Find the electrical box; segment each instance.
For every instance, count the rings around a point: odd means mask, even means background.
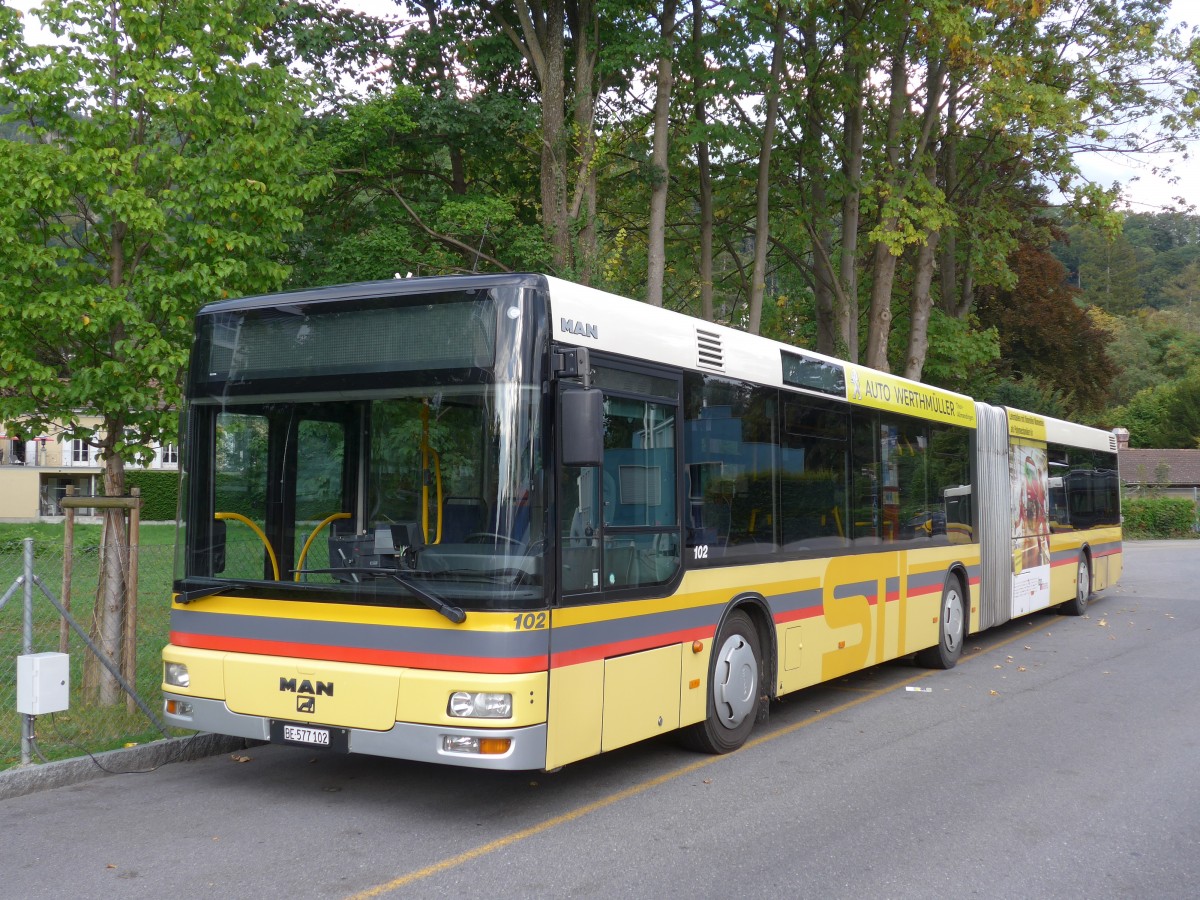
[[[17,712],[28,715],[39,715],[66,710],[69,705],[69,655],[55,652],[40,653],[17,656]]]

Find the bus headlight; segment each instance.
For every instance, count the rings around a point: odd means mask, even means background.
[[[164,662],[164,683],[171,686],[185,688],[190,687],[190,679],[187,666],[181,663]]]
[[[457,691],[450,696],[447,709],[448,714],[453,717],[507,719],[512,717],[512,695],[508,693],[475,692]]]

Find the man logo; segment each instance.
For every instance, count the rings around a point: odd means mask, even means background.
[[[302,713],[315,714],[315,696],[298,696],[296,708],[297,713]]]
[[[280,677],[279,682],[279,688],[280,692],[333,696],[334,686],[333,682],[313,681],[305,679],[299,681],[294,678]]]
[[[560,330],[565,333],[581,336],[594,339],[598,339],[598,327],[593,324],[580,321],[576,321],[564,317],[560,317]]]

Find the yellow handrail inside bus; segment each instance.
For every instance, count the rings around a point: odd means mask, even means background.
[[[218,520],[236,520],[248,526],[259,538],[268,552],[276,581],[281,580],[279,567],[276,555],[267,537],[258,525],[242,514],[229,512],[216,512],[213,517]]]
[[[422,519],[422,535],[425,542],[429,544],[429,487],[426,477],[431,456],[435,475],[437,524],[434,544],[440,543],[442,538],[443,512],[443,491],[439,455],[429,444],[429,404],[426,400],[421,409],[422,430],[421,441]]]
[[[299,559],[296,565],[296,571],[294,575],[294,581],[299,582],[301,577],[301,571],[304,566],[304,562],[311,545],[318,533],[332,522],[336,520],[351,518],[351,514],[347,512],[339,512],[326,517],[313,531],[308,538],[303,546]]]

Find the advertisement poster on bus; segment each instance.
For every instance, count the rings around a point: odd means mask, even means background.
[[[1049,605],[1050,562],[1047,478],[1048,474],[1047,453],[1044,446],[1013,442],[1010,446],[1010,480],[1013,547],[1013,617],[1019,616]]]

